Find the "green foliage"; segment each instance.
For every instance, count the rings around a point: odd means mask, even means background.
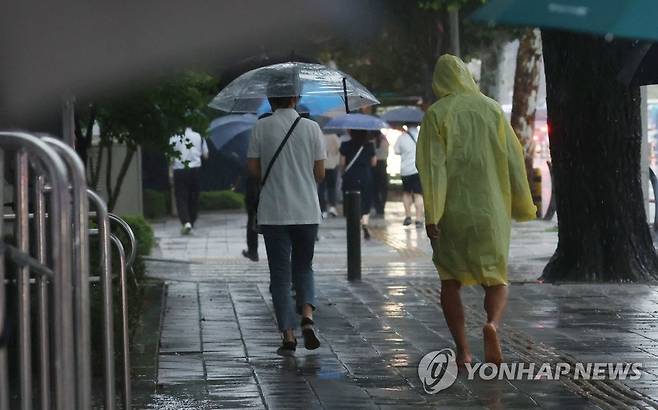
[[[166,217],[169,212],[170,201],[168,192],[153,190],[149,189],[145,189],[143,193],[144,213],[145,217],[149,219],[157,219]]]
[[[377,7],[380,16],[372,30],[376,33],[373,38],[358,42],[328,42],[319,57],[324,62],[333,61],[343,70],[351,74],[379,96],[421,96],[429,103],[435,99],[431,90],[432,75],[436,59],[442,54],[447,52],[449,47],[449,35],[448,10],[459,7],[461,55],[466,60],[473,58],[482,58],[493,49],[492,44],[513,39],[516,31],[506,28],[493,28],[468,21],[467,16],[486,1],[484,0],[417,0],[413,1],[387,0],[379,0],[373,3],[373,7]]]
[[[153,86],[143,88],[126,95],[102,102],[99,107],[97,119],[101,130],[101,139],[110,139],[133,146],[142,146],[170,153],[169,136],[182,134],[188,126],[201,133],[206,132],[210,119],[207,103],[217,90],[217,81],[207,74],[191,72],[186,72],[173,78],[164,78]]]
[[[155,244],[155,237],[154,232],[150,224],[140,215],[125,215],[121,218],[128,223],[133,231],[137,242],[137,255],[142,256],[148,256]]]
[[[244,207],[244,195],[233,191],[212,191],[208,192],[202,192],[200,198],[200,210],[217,210],[236,209],[240,209]]]

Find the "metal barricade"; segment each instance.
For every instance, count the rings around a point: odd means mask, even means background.
[[[50,279],[53,291],[53,322],[47,318],[49,302],[48,292],[37,291],[39,332],[38,337],[40,357],[39,363],[40,373],[39,393],[41,409],[50,407],[50,391],[54,391],[54,407],[58,409],[68,409],[77,407],[77,392],[86,385],[76,380],[73,302],[71,223],[71,198],[68,187],[69,177],[66,165],[52,148],[35,136],[18,132],[0,132],[0,148],[3,154],[7,151],[16,152],[16,194],[15,199],[17,252],[7,253],[19,267],[17,279],[18,299],[18,324],[20,409],[34,409],[33,402],[30,313],[30,277],[32,273],[42,276],[48,271],[52,271],[52,278],[40,279],[37,283],[42,286]],[[37,192],[35,207],[37,226],[37,261],[32,260],[29,251],[29,161],[40,168],[52,189],[48,202]],[[0,346],[0,407],[9,409],[9,382],[7,372],[7,346]],[[45,219],[46,207],[52,217],[48,221],[52,237],[47,247],[43,241],[46,229]],[[2,297],[1,324],[6,322],[5,297]],[[0,262],[2,284],[6,283],[3,258]],[[52,346],[52,380],[50,384],[50,356],[48,351]],[[48,333],[51,327],[55,342],[50,342]],[[30,269],[30,266],[42,266],[44,270]],[[42,183],[37,177],[35,186],[39,187]]]
[[[84,166],[73,149],[58,139],[13,132],[0,132],[0,181],[4,181],[5,151],[15,152],[15,213],[0,218],[0,232],[5,221],[14,221],[16,225],[16,248],[0,241],[0,285],[0,322],[4,329],[7,317],[6,298],[5,255],[18,266],[16,281],[18,301],[19,397],[20,409],[87,409],[92,407],[92,391],[89,283],[90,267],[89,235],[99,235],[100,277],[102,306],[104,409],[116,409],[116,393],[115,382],[111,244],[115,245],[118,252],[119,281],[121,301],[122,384],[123,408],[130,408],[131,399],[128,318],[127,272],[136,257],[137,245],[134,234],[128,224],[117,216],[109,213],[103,199],[87,188]],[[0,343],[0,410],[10,408],[10,381],[8,377],[7,345]],[[30,286],[35,278],[37,346],[39,382],[32,383],[32,354]],[[110,231],[111,220],[125,233],[131,247],[127,260],[122,242]],[[97,228],[89,229],[89,217],[96,218]],[[34,237],[30,237],[30,219],[33,225]],[[53,306],[53,320],[49,319],[50,306]],[[30,185],[35,191],[32,199],[29,194]],[[96,212],[89,212],[90,201]],[[1,340],[5,343],[7,336],[3,334]],[[4,194],[0,188],[0,201]]]

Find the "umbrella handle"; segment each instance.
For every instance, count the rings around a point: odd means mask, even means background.
[[[347,91],[346,80],[348,80],[344,76],[342,80],[343,88],[344,99],[345,105],[346,113],[349,113],[350,112],[349,108]]]

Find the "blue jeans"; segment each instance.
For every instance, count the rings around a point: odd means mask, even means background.
[[[307,304],[314,308],[314,284],[312,264],[315,242],[318,229],[317,223],[307,225],[262,225],[261,228],[266,248],[270,273],[270,289],[278,325],[280,331],[296,328],[296,319],[295,310],[300,313],[303,306]],[[296,294],[296,303],[293,302],[291,292],[291,283],[294,287]]]

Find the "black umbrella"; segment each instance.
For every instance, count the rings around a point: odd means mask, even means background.
[[[654,84],[658,84],[658,44],[652,43],[642,43],[637,45],[629,53],[628,60],[618,75],[618,80],[626,85],[638,86]]]

